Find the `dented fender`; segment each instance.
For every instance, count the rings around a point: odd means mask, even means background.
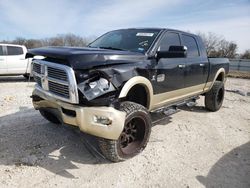
[[[91,81],[91,78],[98,76],[101,78],[103,78],[107,79],[110,83],[110,88],[107,89],[110,93],[115,94],[118,99],[120,99],[126,96],[129,91],[134,85],[139,84],[143,85],[147,91],[149,95],[149,96],[153,95],[153,91],[152,86],[150,82],[147,78],[150,74],[148,70],[141,66],[143,65],[142,63],[140,68],[140,63],[136,63],[137,65],[135,66],[131,64],[122,65],[109,67],[101,67],[91,71],[88,74],[90,75],[88,79]],[[84,95],[84,93],[81,88],[80,90]],[[104,92],[103,95],[108,93],[109,92]],[[116,88],[114,89],[109,89],[112,87]],[[91,98],[92,101],[96,98]],[[96,97],[97,98],[100,96]]]

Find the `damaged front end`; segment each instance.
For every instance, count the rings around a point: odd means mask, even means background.
[[[86,72],[82,71],[76,71],[77,87],[79,91],[79,98],[80,104],[83,104],[93,106],[117,106],[121,99],[118,98],[121,89],[126,81],[133,77],[138,75],[137,71],[132,65],[131,67],[127,65],[122,67],[121,65],[117,67],[112,67],[98,68],[98,69]]]
[[[34,60],[33,69],[35,80],[37,83],[32,95],[34,108],[41,111],[45,111],[55,117],[62,123],[79,127],[84,132],[103,138],[115,140],[119,137],[123,129],[125,121],[126,113],[119,110],[120,104],[122,99],[119,99],[119,94],[125,82],[138,73],[136,71],[133,67],[125,66],[122,69],[122,66],[114,68],[110,67],[105,67],[88,70],[83,70],[77,71],[67,66],[47,62],[43,60]],[[73,96],[77,96],[78,102],[71,102]]]
[[[122,87],[127,81],[135,76],[141,74],[139,71],[140,67],[145,70],[149,67],[149,62],[144,54],[136,52],[126,51],[108,50],[96,48],[80,48],[58,47],[50,47],[46,48],[42,48],[30,50],[25,57],[29,58],[34,57],[33,61],[37,63],[35,67],[39,72],[35,72],[35,80],[38,84],[41,90],[49,95],[51,94],[56,98],[69,103],[78,104],[82,106],[111,106],[119,101],[118,97]],[[43,56],[43,59],[36,59],[37,56]],[[71,100],[73,96],[78,100]],[[45,74],[45,70],[47,70],[48,75]]]
[[[115,97],[119,92],[119,87],[116,87],[112,82],[111,75],[107,75],[104,71],[95,69],[97,70],[88,71],[88,73],[81,76],[81,79],[76,79],[76,72],[70,67],[48,62],[44,60],[33,60],[33,68],[34,78],[37,84],[36,85],[32,95],[33,105],[36,109],[43,112],[44,111],[59,120],[59,122],[70,125],[77,126],[84,132],[100,137],[114,140],[118,138],[123,129],[126,113],[119,110],[119,103]],[[76,99],[75,96],[79,96]]]
[[[102,72],[95,72],[95,73],[88,77],[90,77],[90,78],[78,84],[77,86],[80,92],[85,96],[88,101],[90,101],[103,95],[107,93],[109,93],[116,90],[116,89],[107,76],[102,76],[104,75],[100,73]]]
[[[119,97],[126,82],[132,78],[139,75],[145,75],[148,64],[143,54],[131,52],[125,52],[82,48],[84,49],[68,48],[47,48],[31,50],[26,57],[33,57],[33,74],[36,85],[32,95],[33,105],[36,109],[42,112],[45,111],[49,114],[55,117],[62,123],[77,126],[84,132],[103,138],[115,140],[119,137],[124,127],[126,113],[120,109],[121,102],[125,100],[125,97],[121,98]],[[37,56],[42,56],[42,58],[37,58]]]

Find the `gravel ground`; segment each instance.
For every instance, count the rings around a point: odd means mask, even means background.
[[[0,187],[103,187],[193,187],[250,187],[250,99],[249,95],[250,89],[250,80],[228,78],[226,86],[227,90],[224,103],[220,111],[214,113],[208,112],[204,109],[203,96],[198,102],[197,106],[190,108],[184,107],[177,113],[163,119],[152,128],[152,133],[149,144],[143,153],[133,159],[119,163],[111,163],[103,158],[96,146],[96,141],[94,137],[85,134],[72,127],[58,126],[50,123],[42,118],[39,113],[32,108],[30,97],[34,83],[28,83],[22,77],[6,78],[0,78],[0,172]]]

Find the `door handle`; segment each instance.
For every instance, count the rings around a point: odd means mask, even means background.
[[[204,67],[206,65],[204,63],[200,63],[200,67]]]
[[[182,64],[179,64],[178,67],[181,68],[185,68],[186,65]]]

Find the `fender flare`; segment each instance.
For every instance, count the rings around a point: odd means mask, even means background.
[[[123,87],[120,93],[118,98],[125,98],[130,90],[130,89],[136,85],[141,85],[146,89],[147,95],[147,104],[148,102],[147,106],[148,108],[150,107],[152,103],[153,93],[153,89],[152,85],[150,81],[144,77],[140,76],[136,76],[132,78],[127,81]]]
[[[225,77],[226,73],[224,68],[220,68],[217,72],[209,88],[209,90],[212,88],[216,80],[221,73],[223,74],[223,80],[222,80],[224,84],[226,80]]]

